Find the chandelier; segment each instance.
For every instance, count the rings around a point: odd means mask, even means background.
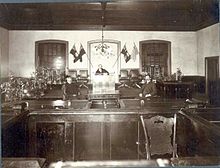
[[[105,20],[105,14],[106,2],[101,2],[102,12],[103,10],[101,19],[102,21],[102,25],[101,32],[102,32],[101,36],[102,34],[101,39],[101,44],[99,44],[96,46],[95,47],[96,51],[99,51],[101,55],[105,55],[109,52],[110,46],[108,46],[108,45],[104,43],[104,32],[105,22],[104,24]]]
[[[99,43],[96,47],[95,45],[96,51],[100,51],[101,53],[105,54],[110,47],[109,45],[108,47],[108,45],[104,43],[104,29],[103,31],[104,27],[103,29],[104,26],[102,26],[102,34],[101,43]]]

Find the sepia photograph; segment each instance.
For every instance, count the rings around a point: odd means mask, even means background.
[[[1,168],[128,168],[198,166],[220,166],[220,76],[219,67],[220,45],[219,0],[0,0],[0,86],[1,96],[0,100],[1,110]]]

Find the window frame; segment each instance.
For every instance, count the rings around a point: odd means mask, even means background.
[[[65,71],[66,67],[67,69],[69,64],[68,59],[69,61],[68,56],[69,58],[68,53],[68,49],[69,51],[68,46],[68,41],[60,40],[54,40],[48,39],[50,40],[40,40],[35,42],[35,69],[38,69],[39,67],[39,59],[38,50],[39,44],[50,43],[54,43],[65,44],[66,48],[65,55],[65,64],[64,69]]]
[[[139,64],[139,65],[141,72],[143,71],[142,66],[142,46],[143,44],[156,43],[166,43],[168,46],[168,55],[167,60],[168,58],[167,63],[168,68],[167,66],[167,72],[168,76],[171,76],[171,43],[170,41],[162,40],[143,40],[145,41],[140,41],[139,44],[139,49],[141,58]]]

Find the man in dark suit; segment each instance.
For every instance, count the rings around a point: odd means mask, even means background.
[[[66,83],[62,86],[63,94],[63,100],[68,100],[73,99],[77,97],[79,91],[78,88],[75,83],[72,83],[72,78],[69,76],[67,76],[66,79]]]
[[[157,93],[156,84],[154,82],[153,83],[151,78],[148,74],[145,78],[145,83],[142,88],[142,93],[139,94],[140,97],[151,97],[156,95]]]
[[[99,63],[98,68],[95,74],[97,75],[101,75],[105,74],[109,75],[109,72],[103,68],[102,67],[101,63],[100,65]]]

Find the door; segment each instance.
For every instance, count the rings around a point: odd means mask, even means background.
[[[206,94],[209,98],[210,103],[212,104],[216,104],[218,102],[219,96],[220,95],[219,92],[220,89],[219,88],[219,56],[215,56],[217,57],[206,57],[205,60],[205,66],[206,84]]]

